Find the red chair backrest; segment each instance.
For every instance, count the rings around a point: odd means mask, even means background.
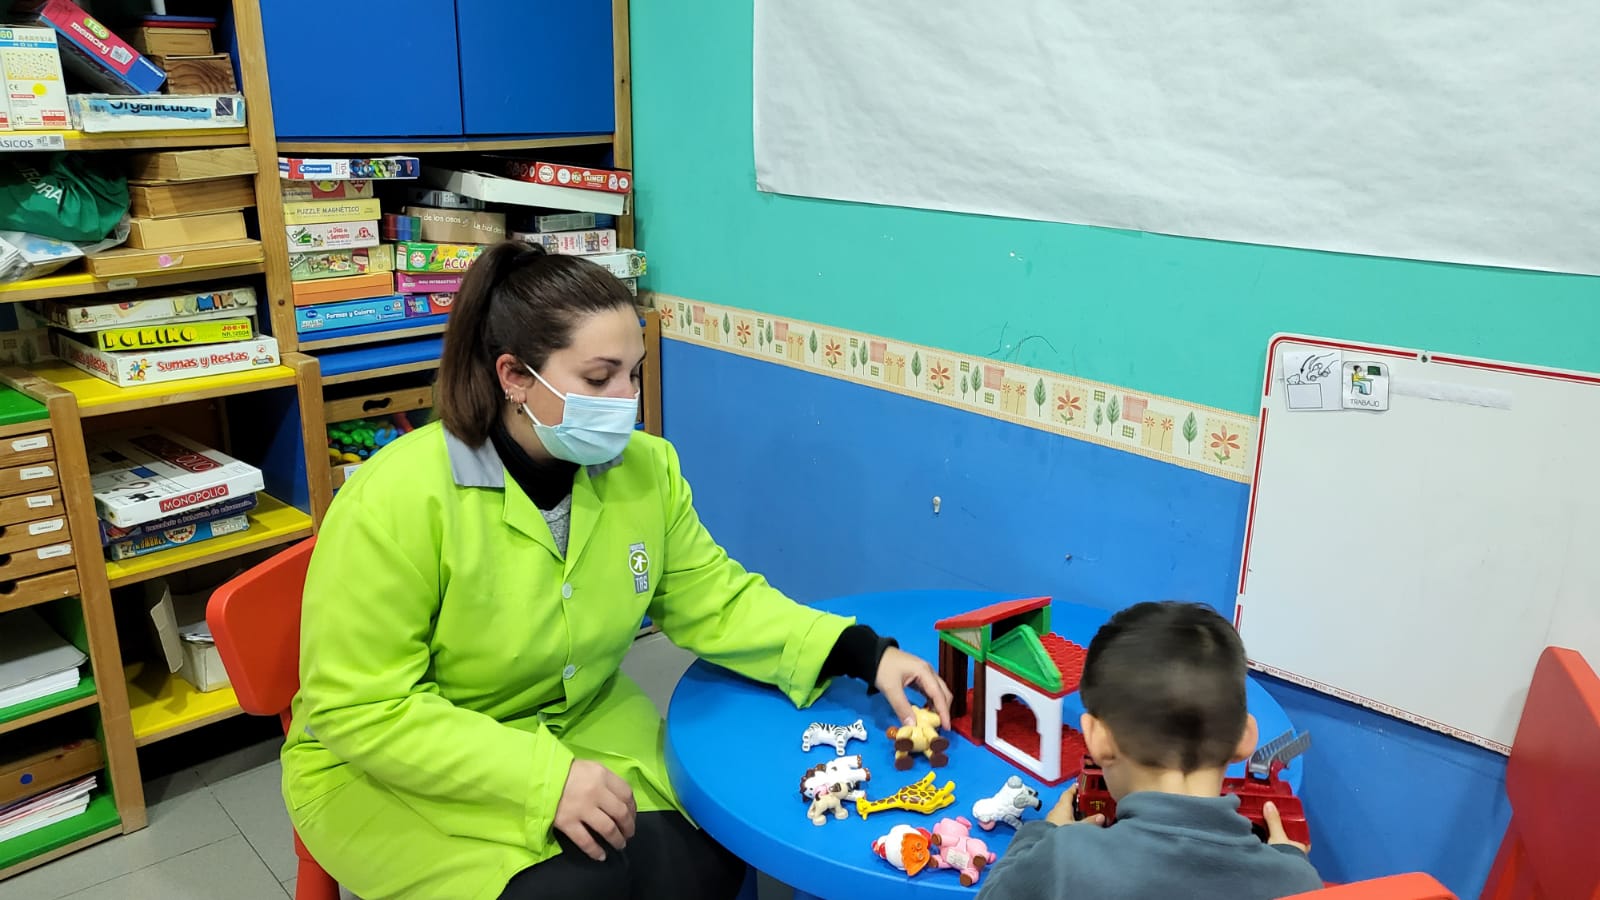
[[[1456,896],[1431,876],[1423,873],[1409,873],[1382,878],[1335,886],[1295,895],[1284,900],[1457,900]]]
[[[242,710],[253,715],[284,715],[299,687],[298,670],[301,600],[315,538],[304,541],[241,574],[216,589],[208,602],[207,621]]]
[[[1491,900],[1600,900],[1600,679],[1578,651],[1550,646],[1540,655],[1507,765],[1506,783],[1513,816],[1482,897]]]

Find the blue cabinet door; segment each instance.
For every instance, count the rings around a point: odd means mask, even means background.
[[[276,133],[280,139],[461,136],[462,132],[460,78],[455,9],[450,0],[390,0],[377,4],[335,0],[312,2],[274,0],[260,4]]]
[[[464,128],[468,135],[496,135],[610,133],[615,129],[612,0],[455,0],[462,53],[460,72]]]

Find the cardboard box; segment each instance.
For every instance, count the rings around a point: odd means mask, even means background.
[[[390,272],[378,272],[335,278],[294,282],[291,287],[294,306],[310,306],[354,300],[372,299],[393,296],[394,286]]]
[[[178,675],[202,693],[217,690],[229,685],[229,680],[207,623],[205,614],[211,590],[180,594],[175,592],[167,579],[159,578],[145,583],[145,602],[157,643],[161,649],[168,671]]]
[[[420,239],[425,242],[448,243],[494,243],[506,238],[506,215],[500,213],[408,206],[404,211],[406,215],[421,220]]]
[[[146,55],[163,55],[198,56],[210,54],[215,50],[211,29],[196,27],[172,27],[163,26],[146,26],[135,29],[129,42]]]
[[[206,180],[171,183],[129,183],[131,214],[144,218],[158,218],[170,216],[185,216],[242,209],[255,206],[256,198],[253,179],[247,175]]]
[[[502,161],[502,174],[518,180],[539,184],[623,194],[630,193],[632,185],[631,172],[576,166],[556,163],[508,159]]]
[[[44,301],[37,306],[38,311],[51,325],[79,333],[92,332],[108,328],[221,319],[253,314],[258,303],[253,287],[243,285],[202,291],[152,293],[111,302],[83,303],[64,301]]]
[[[116,526],[129,527],[151,522],[185,510],[200,508],[263,490],[263,478],[261,470],[168,430],[139,427],[85,436],[92,490],[99,517]]]
[[[464,279],[462,275],[424,274],[398,272],[394,274],[396,292],[406,294],[457,293]]]
[[[618,278],[637,278],[647,273],[647,261],[643,250],[626,249],[614,253],[588,256],[587,260],[601,266]]]
[[[18,130],[52,129],[63,130],[70,128],[70,114],[58,51],[56,34],[52,29],[0,27],[0,86],[6,95],[0,98],[0,114],[9,111],[9,127]]]
[[[370,248],[298,253],[289,254],[291,281],[307,281],[364,274],[375,272],[389,273],[393,271],[394,258],[392,245],[385,244]]]
[[[419,158],[408,156],[391,156],[385,157],[331,158],[312,158],[278,157],[280,178],[293,181],[396,179],[413,179],[418,177],[420,166]]]
[[[54,353],[50,346],[48,329],[29,328],[12,331],[0,332],[0,365],[9,366],[30,366],[42,360],[53,357]]]
[[[553,232],[518,232],[514,237],[527,243],[541,246],[549,253],[564,255],[590,255],[617,252],[616,233],[615,229],[593,229],[589,230]]]
[[[69,100],[77,127],[88,133],[102,133],[162,130],[195,130],[241,128],[246,125],[246,103],[241,94],[218,94],[187,96],[159,95],[145,96],[70,95]]]
[[[429,166],[423,167],[422,178],[435,187],[490,202],[616,215],[627,213],[629,206],[629,195],[532,183],[478,172],[454,170]]]
[[[252,340],[227,344],[117,353],[99,350],[73,339],[63,331],[52,334],[53,348],[61,359],[79,369],[118,386],[127,386],[169,382],[204,376],[272,367],[278,365],[280,357],[276,341],[270,337],[260,336]],[[114,524],[123,525],[140,523],[112,519]],[[164,515],[173,510],[162,510],[157,514]]]
[[[246,224],[242,212],[234,211],[164,218],[131,218],[127,246],[142,249],[163,249],[201,243],[246,239]]]
[[[212,243],[196,244],[159,250],[146,250],[135,248],[121,248],[87,256],[88,268],[91,274],[103,278],[150,273],[177,267],[194,269],[263,262],[264,258],[261,242],[253,240],[237,240]]]
[[[224,343],[249,340],[255,336],[254,321],[248,317],[163,325],[152,325],[129,328],[116,328],[94,332],[95,344],[100,350],[113,351],[147,350],[159,348]]]
[[[437,293],[435,294],[410,294],[405,296],[408,317],[422,317],[435,315],[448,314],[453,304],[454,293]]]
[[[69,0],[20,0],[12,5],[12,14],[28,14],[57,32],[63,63],[78,76],[101,90],[114,94],[133,95],[155,93],[165,81],[165,73],[137,50]]]
[[[0,807],[43,793],[100,770],[105,765],[101,745],[93,740],[60,740],[61,730],[46,726],[48,731],[8,736],[6,752],[0,756]]]
[[[142,537],[110,543],[104,548],[107,559],[121,561],[248,530],[251,522],[246,514],[203,519],[190,524],[147,534]]]
[[[442,190],[412,188],[407,191],[408,200],[415,205],[434,208],[476,210],[483,210],[486,205],[483,201]]]
[[[379,243],[378,223],[374,221],[307,225],[291,225],[286,228],[290,254],[312,251],[367,248],[376,247]]]
[[[403,242],[396,245],[396,271],[419,273],[464,273],[486,248],[479,245],[440,244],[417,242]]]
[[[517,228],[537,233],[583,230],[612,227],[615,220],[610,216],[599,216],[593,213],[551,212],[523,213],[516,215]]]
[[[156,182],[183,182],[220,179],[230,176],[252,176],[258,171],[255,155],[249,146],[207,149],[133,153],[129,159],[129,178],[137,181]],[[247,205],[254,205],[252,187],[252,199]]]
[[[231,94],[239,92],[231,55],[227,53],[209,54],[195,55],[151,55],[152,61],[166,73],[167,78],[164,91],[170,94]]]
[[[327,200],[293,201],[284,204],[284,222],[289,225],[323,224],[373,220],[382,217],[381,202],[376,199],[357,199],[353,200]]]
[[[222,502],[192,509],[145,524],[122,529],[97,518],[102,546],[132,541],[152,535],[214,519],[242,515],[254,509],[258,504],[258,494],[246,494]]]
[[[296,333],[304,334],[338,330],[404,319],[407,315],[404,298],[399,295],[391,295],[385,297],[306,307],[296,307],[295,312]]]
[[[322,200],[355,200],[370,199],[375,196],[375,184],[369,180],[330,181],[290,181],[282,182],[282,199],[287,202]]]

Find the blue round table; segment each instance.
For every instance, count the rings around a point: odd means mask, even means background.
[[[929,765],[919,756],[908,772],[894,769],[892,744],[884,732],[896,719],[882,695],[867,696],[864,685],[852,679],[836,679],[815,705],[800,711],[776,690],[700,660],[686,672],[673,694],[667,718],[666,757],[672,783],[686,810],[701,827],[753,867],[795,888],[798,897],[895,899],[899,898],[974,895],[978,887],[962,888],[955,871],[928,868],[912,879],[875,856],[871,842],[901,823],[929,828],[942,817],[971,816],[973,801],[994,794],[1012,774],[1039,790],[1043,809],[1025,811],[1024,820],[1043,818],[1072,780],[1051,789],[991,751],[950,731],[949,765],[936,770],[936,785],[956,781],[955,803],[930,815],[894,810],[875,813],[863,821],[849,803],[850,818],[812,825],[798,791],[801,775],[812,766],[837,757],[831,743],[801,752],[801,735],[811,721],[846,724],[863,718],[869,739],[849,742],[847,754],[860,754],[872,777],[865,787],[869,798],[885,797],[928,773]],[[843,597],[815,604],[820,609],[852,617],[899,641],[903,649],[937,664],[935,621],[1018,596],[964,591],[908,591]],[[1051,630],[1086,647],[1110,612],[1056,601],[1051,608]],[[1247,699],[1264,741],[1292,728],[1285,712],[1253,679],[1247,684]],[[985,833],[974,825],[973,834],[1002,856],[1013,833],[1004,823]],[[1301,765],[1290,766],[1285,779],[1300,793]],[[1230,774],[1243,775],[1241,763]]]

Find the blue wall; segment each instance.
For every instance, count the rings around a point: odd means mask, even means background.
[[[934,587],[1037,593],[1109,609],[1158,597],[1201,600],[1231,612],[1248,486],[1164,463],[950,408],[685,343],[667,341],[662,354],[667,436],[678,446],[702,518],[731,554],[803,601],[863,591]],[[1313,859],[1327,880],[1346,881],[1418,869],[1430,871],[1464,897],[1476,896],[1507,818],[1501,757],[1290,685],[1272,682],[1271,689],[1297,726],[1314,732],[1303,793],[1313,826]],[[940,515],[932,514],[932,497],[942,498]]]

